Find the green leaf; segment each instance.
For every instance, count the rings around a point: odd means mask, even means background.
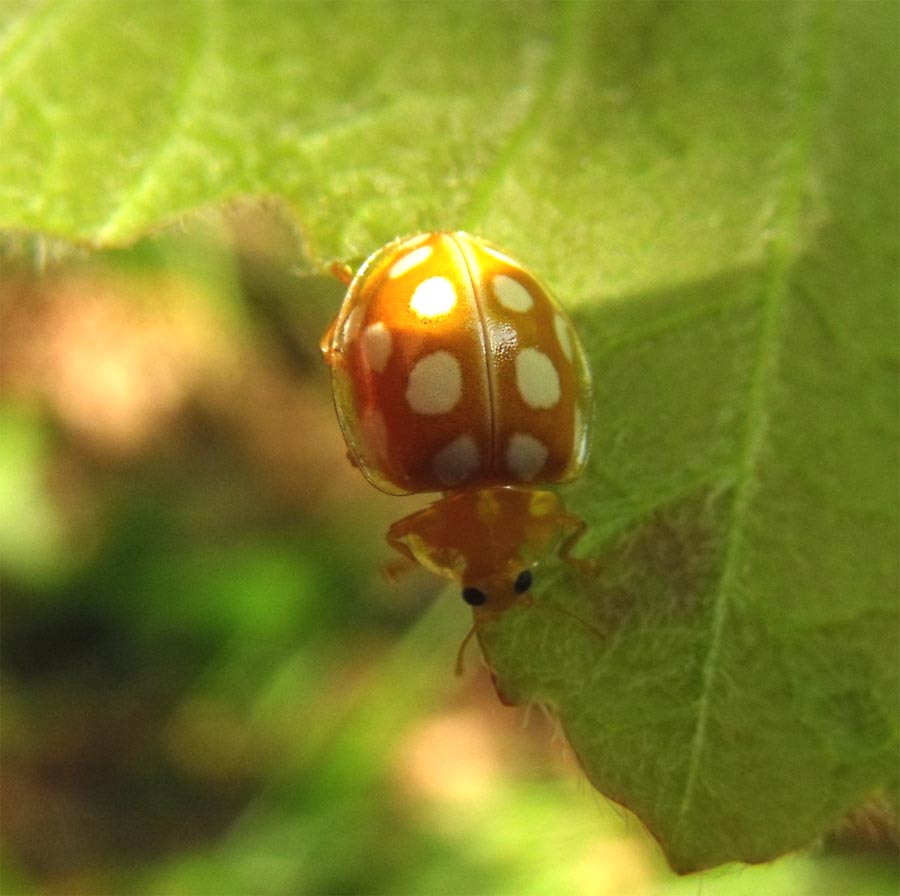
[[[897,788],[897,536],[897,56],[896,33],[872,6],[801,8],[782,23],[774,6],[771,39],[793,47],[780,71],[747,69],[747,28],[717,42],[709,36],[688,71],[710,66],[733,75],[733,106],[752,105],[777,81],[783,100],[771,107],[771,130],[785,129],[777,145],[766,247],[758,263],[688,286],[628,297],[584,321],[597,378],[597,432],[592,464],[576,503],[589,509],[601,572],[592,582],[561,574],[541,596],[542,606],[558,604],[587,623],[524,606],[482,630],[481,638],[504,697],[511,702],[537,701],[552,706],[593,784],[637,813],[658,836],[673,867],[686,872],[732,860],[763,861],[812,841],[867,795]],[[674,63],[688,20],[702,11],[676,13],[654,33],[655,51]],[[729,163],[742,167],[742,144],[730,144]]]
[[[51,0],[6,8],[0,41],[0,226],[99,245],[120,244],[197,209],[248,196],[277,197],[295,220],[312,263],[366,254],[395,235],[433,227],[474,229],[528,261],[578,315],[596,377],[596,429],[591,468],[567,499],[591,523],[586,548],[601,560],[602,574],[586,581],[564,570],[549,571],[537,602],[557,603],[593,626],[559,613],[520,607],[479,632],[502,693],[509,699],[553,705],[589,777],[603,792],[633,809],[659,837],[674,868],[690,870],[732,860],[760,861],[809,842],[870,793],[897,788],[897,415],[898,49],[894,3],[405,3],[183,3]]]

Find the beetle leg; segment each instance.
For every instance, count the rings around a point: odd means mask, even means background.
[[[352,282],[353,276],[353,272],[348,264],[340,262],[333,262],[330,268],[331,274],[343,284],[348,285]]]
[[[398,552],[401,556],[394,559],[384,564],[383,573],[390,581],[396,581],[400,576],[409,572],[419,565],[415,557],[407,545],[395,531],[397,522],[388,531],[386,539],[391,548]]]
[[[572,551],[581,539],[587,530],[587,522],[573,514],[564,514],[560,521],[563,531],[567,531],[558,549],[558,556],[567,563],[582,573],[588,575],[597,573],[597,563],[593,559],[572,556]]]

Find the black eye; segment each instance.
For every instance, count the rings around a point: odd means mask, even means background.
[[[514,589],[517,594],[522,594],[528,591],[531,587],[533,583],[533,577],[530,570],[523,570],[518,576],[514,584]]]
[[[464,601],[471,606],[480,606],[486,603],[487,598],[484,592],[475,587],[467,587],[463,589],[462,594]]]

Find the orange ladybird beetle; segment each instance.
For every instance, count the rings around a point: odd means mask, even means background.
[[[350,283],[340,311],[320,346],[332,372],[335,407],[352,459],[373,486],[393,495],[443,491],[442,498],[392,525],[386,539],[405,559],[461,584],[463,600],[475,608],[476,623],[513,605],[531,587],[534,565],[554,547],[565,558],[586,527],[581,519],[565,511],[556,494],[537,485],[575,480],[585,467],[589,441],[591,378],[584,352],[569,317],[527,269],[491,244],[463,232],[431,232],[393,241],[369,256]]]

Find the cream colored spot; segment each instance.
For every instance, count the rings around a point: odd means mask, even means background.
[[[559,402],[561,395],[559,375],[551,359],[545,354],[533,348],[525,348],[520,351],[515,360],[517,386],[523,401],[532,409],[550,409]]]
[[[565,319],[560,314],[556,314],[554,320],[554,327],[558,341],[567,360],[572,361],[572,344],[569,325]]]
[[[531,294],[525,286],[515,279],[502,274],[494,277],[491,282],[491,287],[499,303],[508,310],[520,313],[529,311],[533,306],[534,302]]]
[[[393,264],[388,275],[391,280],[401,276],[422,263],[429,258],[433,251],[433,246],[422,246],[406,254]]]
[[[434,456],[433,467],[440,481],[446,485],[451,487],[459,485],[471,476],[478,468],[480,460],[477,444],[473,436],[464,434],[451,441]]]
[[[416,288],[410,301],[410,308],[421,317],[426,318],[438,317],[447,313],[453,309],[456,304],[457,298],[455,290],[451,281],[444,277],[431,277],[421,282]]]
[[[423,357],[416,363],[409,375],[406,392],[406,400],[413,411],[425,415],[438,415],[450,412],[458,403],[462,396],[462,374],[460,364],[454,356],[445,350],[440,350]]]
[[[391,352],[392,342],[391,334],[382,321],[368,327],[363,331],[361,339],[363,354],[368,365],[373,371],[380,373],[384,371]]]
[[[506,461],[508,470],[518,479],[524,481],[534,480],[546,462],[549,453],[547,447],[538,439],[530,434],[514,433],[511,437],[507,446]]]
[[[365,311],[364,305],[356,305],[352,310],[346,319],[343,327],[342,338],[345,345],[351,343],[357,336],[361,327]]]
[[[494,493],[489,489],[481,489],[477,495],[476,510],[478,518],[481,522],[488,526],[496,524],[500,516],[500,505]]]
[[[560,501],[554,493],[541,490],[534,490],[531,495],[529,502],[529,513],[532,517],[537,518],[545,517],[560,512]]]

